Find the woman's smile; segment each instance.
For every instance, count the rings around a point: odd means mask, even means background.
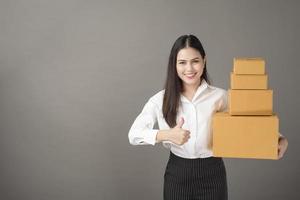
[[[185,74],[186,77],[190,79],[193,79],[196,75],[198,73],[193,73],[191,74]]]

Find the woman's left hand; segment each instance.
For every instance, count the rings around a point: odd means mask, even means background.
[[[281,136],[278,141],[278,159],[281,159],[286,151],[288,146],[288,141],[285,137]]]

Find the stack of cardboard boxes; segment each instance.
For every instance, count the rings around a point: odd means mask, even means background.
[[[269,159],[278,159],[278,154],[279,120],[276,114],[273,113],[273,91],[268,88],[268,77],[265,71],[265,61],[260,58],[234,58],[233,72],[231,74],[231,87],[228,91],[228,112],[218,112],[213,117],[213,152],[214,156],[219,157],[246,158]]]

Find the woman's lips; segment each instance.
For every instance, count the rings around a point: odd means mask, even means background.
[[[193,79],[197,73],[192,73],[194,74],[185,74],[186,77],[190,79]]]

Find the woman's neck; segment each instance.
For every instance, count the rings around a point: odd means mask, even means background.
[[[183,93],[186,94],[190,94],[190,95],[195,93],[198,87],[199,86],[185,86],[184,89]]]
[[[191,101],[193,98],[199,86],[200,85],[186,85],[185,84],[184,89],[182,93],[182,95],[189,99]]]
[[[202,80],[201,82],[201,79],[199,83],[194,85],[190,85],[184,84],[183,91],[184,94],[191,94],[189,95],[193,94],[192,95],[196,93],[194,92],[196,92],[198,88],[201,84]]]

